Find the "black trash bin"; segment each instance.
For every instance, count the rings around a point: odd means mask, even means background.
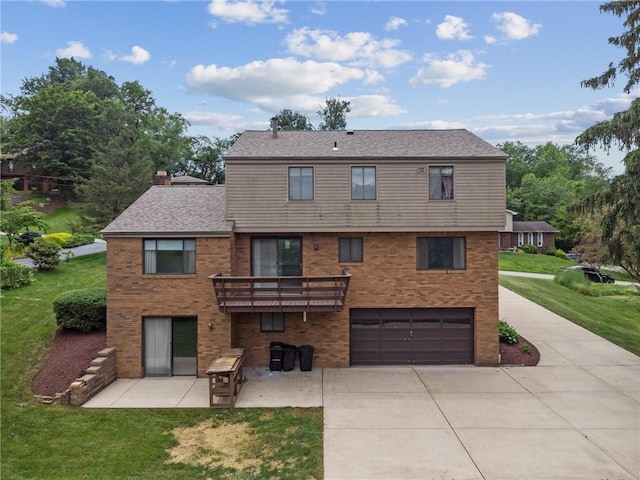
[[[314,347],[310,345],[303,345],[299,347],[300,357],[300,371],[311,371],[312,369]]]
[[[282,369],[285,371],[290,371],[294,369],[295,365],[295,360],[298,348],[294,345],[284,344],[283,352],[283,356]]]
[[[283,362],[284,342],[271,342],[270,347],[270,371],[281,371],[283,367]]]

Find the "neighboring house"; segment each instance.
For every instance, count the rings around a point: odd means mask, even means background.
[[[314,366],[325,367],[402,364],[498,364],[498,265],[496,243],[505,223],[505,154],[466,130],[372,131],[277,131],[277,125],[270,131],[246,131],[226,154],[226,186],[154,186],[102,231],[107,243],[108,345],[117,349],[118,376],[133,378],[154,375],[204,375],[208,366],[222,348],[244,347],[248,366],[269,366],[271,341],[314,346]]]
[[[15,154],[10,154],[6,155],[3,155],[2,160],[0,163],[0,177],[4,180],[14,178],[18,178],[14,186],[17,190],[28,191],[31,177],[32,177],[33,173],[31,162],[27,162]]]
[[[507,214],[505,228],[499,233],[499,250],[506,250],[520,247],[526,244],[535,245],[538,249],[539,253],[543,253],[549,248],[555,248],[555,235],[559,231],[546,222],[542,221],[513,221],[513,216],[518,213],[506,209]]]

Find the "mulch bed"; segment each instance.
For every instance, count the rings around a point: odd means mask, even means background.
[[[97,332],[83,333],[59,327],[55,333],[53,348],[49,357],[32,382],[32,390],[34,395],[52,396],[66,391],[74,380],[82,376],[99,351],[106,347],[106,332]],[[536,346],[521,336],[519,342],[515,344],[500,343],[501,366],[536,366],[540,359],[540,354]],[[521,346],[526,343],[531,346],[532,353],[528,354],[522,351]]]
[[[53,348],[50,355],[32,381],[32,391],[34,395],[50,396],[65,392],[76,378],[81,377],[90,365],[92,360],[96,358],[98,352],[106,347],[106,332],[94,332],[84,333],[58,327],[55,333]]]
[[[530,342],[520,335],[518,343],[512,344],[500,343],[501,366],[536,366],[540,359],[540,354],[538,349]],[[530,345],[531,353],[526,353],[522,351],[522,345]]]

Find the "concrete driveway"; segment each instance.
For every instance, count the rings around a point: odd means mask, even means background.
[[[541,351],[541,361],[537,367],[381,367],[333,369],[314,369],[310,372],[270,372],[265,369],[246,369],[249,380],[241,391],[236,407],[324,406],[324,471],[327,480],[350,479],[472,479],[601,480],[640,479],[640,358],[502,287],[500,291],[500,318],[507,321]],[[208,406],[207,379],[174,377],[165,379],[118,380],[84,406],[90,408],[191,408]]]

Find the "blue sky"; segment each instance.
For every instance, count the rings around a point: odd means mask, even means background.
[[[610,62],[618,63],[624,52],[608,44],[607,39],[623,32],[622,19],[599,12],[599,2],[551,1],[486,2],[476,1],[328,1],[264,2],[219,0],[207,1],[4,1],[0,2],[1,26],[1,94],[18,94],[22,79],[42,75],[57,57],[72,57],[111,74],[118,82],[137,80],[152,92],[158,104],[185,117],[191,124],[189,134],[223,138],[247,129],[268,129],[270,117],[285,108],[305,114],[316,128],[320,122],[316,113],[326,99],[339,97],[352,103],[346,126],[351,129],[466,128],[493,144],[516,140],[531,146],[549,141],[561,144],[572,143],[585,128],[626,108],[639,91],[624,95],[622,79],[612,88],[595,91],[581,88],[580,81],[602,73]],[[622,171],[619,152],[607,157],[599,151],[598,158],[617,173]]]

